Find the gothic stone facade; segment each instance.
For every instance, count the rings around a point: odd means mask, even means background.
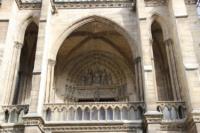
[[[196,0],[0,0],[0,132],[5,133],[86,133],[106,133],[108,132],[113,133],[117,132],[122,133],[200,133],[200,70],[199,66],[200,62],[200,22],[196,10]]]

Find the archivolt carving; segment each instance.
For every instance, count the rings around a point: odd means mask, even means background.
[[[82,54],[75,57],[68,61],[68,63],[64,65],[60,72],[62,72],[62,78],[65,78],[65,92],[64,96],[65,100],[69,101],[75,101],[79,99],[95,99],[97,100],[101,98],[126,99],[128,95],[127,92],[127,80],[128,76],[133,81],[133,73],[129,65],[121,57],[117,57],[114,55],[110,53],[99,51],[93,51],[83,55]]]

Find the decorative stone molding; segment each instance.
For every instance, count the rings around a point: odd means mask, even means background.
[[[153,111],[151,112],[147,112],[144,114],[145,118],[146,125],[147,124],[157,124],[161,123],[162,117],[163,116],[162,113],[161,113],[157,111]]]
[[[42,117],[36,116],[30,116],[26,115],[28,116],[23,117],[23,121],[25,126],[38,126],[41,131],[44,132],[43,127],[44,129],[44,119],[43,121]]]
[[[76,1],[66,0],[53,0],[51,1],[52,5],[52,14],[53,14],[57,13],[57,9],[63,9],[67,8],[72,9],[79,8],[131,8],[135,7],[135,0],[100,0],[93,0],[95,1],[85,0]],[[16,0],[17,6],[18,4],[19,9],[27,10],[37,10],[41,9],[41,0]]]
[[[136,133],[136,131],[137,127],[141,127],[141,123],[137,124],[112,124],[108,125],[106,124],[90,125],[78,125],[62,126],[58,126],[54,125],[54,127],[52,124],[44,128],[46,129],[43,130],[47,131],[56,132],[67,132],[78,131],[76,132],[80,131],[85,132],[83,131],[88,132],[120,132],[118,131],[123,132],[127,132]],[[136,125],[138,126],[135,126]]]
[[[166,6],[168,4],[168,0],[145,0],[145,3],[147,7],[160,6]]]
[[[135,7],[135,2],[136,4],[135,0],[116,0],[118,1],[114,0],[93,0],[95,1],[87,0],[74,1],[64,0],[54,0],[53,3],[54,4],[56,8],[61,9],[67,8],[72,9],[79,8],[77,9],[86,8],[131,8]]]
[[[28,112],[29,105],[6,105],[2,106],[2,108],[3,112],[4,111],[8,110],[10,112],[14,110],[16,110],[18,112],[22,110],[26,110],[24,111]]]
[[[185,129],[185,120],[181,120],[181,121],[167,122],[162,122],[160,127],[161,129],[161,131],[184,131]]]
[[[185,0],[185,4],[190,5],[192,5],[197,4],[197,0]]]
[[[51,65],[55,65],[56,63],[56,61],[51,59],[48,59],[48,63]]]
[[[24,131],[24,125],[16,125],[16,123],[13,127],[13,125],[1,125],[0,129],[0,133],[23,133]]]
[[[19,9],[28,10],[39,10],[41,7],[41,0],[16,0],[17,6],[18,4]]]
[[[15,48],[20,49],[22,48],[23,45],[24,44],[16,41],[14,45]]]

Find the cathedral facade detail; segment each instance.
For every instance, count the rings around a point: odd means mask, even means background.
[[[114,133],[200,133],[200,36],[200,21],[197,11],[197,0],[0,0],[0,133]]]

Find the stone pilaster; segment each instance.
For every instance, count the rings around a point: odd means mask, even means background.
[[[49,59],[48,61],[47,74],[46,89],[45,103],[49,103],[53,102],[54,98],[54,89],[53,91],[54,87],[54,69],[56,62],[57,61],[53,60]]]
[[[160,129],[161,124],[160,126],[162,118],[162,113],[157,112],[153,111],[154,112],[147,112],[145,115],[145,122],[146,132],[149,133],[155,133],[161,130]]]
[[[47,32],[48,28],[48,18],[51,14],[51,10],[50,1],[48,0],[43,0],[42,5],[41,12],[40,16],[39,29],[37,44],[35,60],[34,68],[33,73],[32,81],[31,100],[29,111],[29,115],[31,115],[35,114],[35,116],[41,116],[42,114],[43,103],[44,103],[46,79],[47,65],[47,60],[48,42]]]
[[[7,91],[6,92],[4,104],[12,104],[16,89],[16,83],[18,72],[19,67],[20,63],[20,57],[21,51],[23,44],[24,43],[16,42],[15,43],[13,47],[13,51],[12,54],[10,67],[11,69],[9,71],[8,84],[7,82],[6,89]]]
[[[156,111],[157,104],[156,103],[158,98],[157,97],[157,90],[155,77],[154,66],[153,56],[152,49],[152,41],[150,41],[150,37],[148,29],[148,24],[146,19],[140,19],[139,26],[140,30],[141,47],[142,51],[143,71],[144,79],[143,77],[144,83],[144,100],[146,104],[147,113],[149,111]]]
[[[198,109],[200,105],[200,101],[199,96],[200,92],[200,88],[199,83],[200,83],[199,78],[199,67],[196,56],[194,51],[192,34],[191,34],[189,26],[189,21],[187,17],[187,10],[186,10],[184,1],[178,0],[171,0],[173,1],[169,1],[169,10],[172,10],[171,14],[173,26],[173,34],[174,48],[176,55],[176,61],[180,64],[176,65],[178,66],[179,76],[180,77],[182,82],[181,85],[184,88],[181,88],[184,93],[185,98],[184,100],[189,102],[188,105],[189,110]],[[181,8],[183,10],[178,10]],[[179,49],[180,51],[177,50]]]

